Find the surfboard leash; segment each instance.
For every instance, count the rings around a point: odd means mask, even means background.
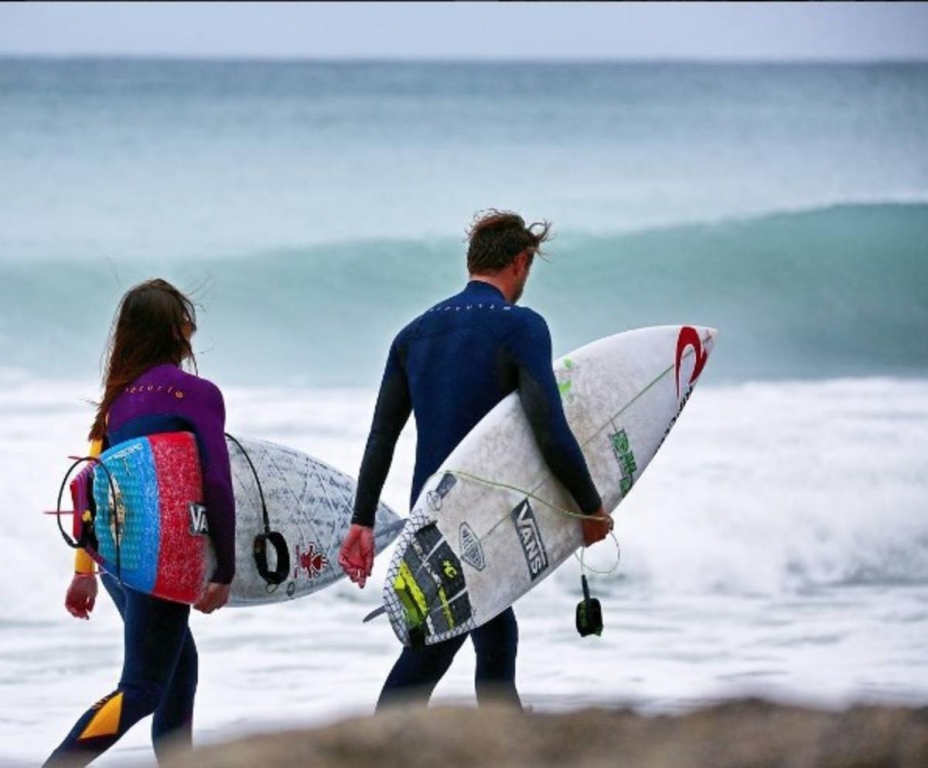
[[[608,534],[612,539],[616,549],[616,560],[610,569],[603,571],[592,568],[586,564],[584,558],[586,547],[581,547],[573,554],[580,564],[582,598],[575,610],[575,626],[581,638],[591,635],[601,636],[604,627],[602,607],[598,599],[591,597],[587,576],[587,572],[603,575],[609,575],[617,570],[621,561],[621,547],[617,537],[610,527]],[[446,470],[449,474],[495,489],[511,491],[532,499],[554,511],[567,517],[582,520],[588,516],[569,510],[545,500],[536,494],[511,485],[490,480],[460,470]]]
[[[569,510],[552,503],[531,492],[515,486],[484,478],[459,470],[447,470],[441,474],[450,474],[494,489],[511,491],[531,499],[546,507],[567,517],[582,520],[588,517],[582,513]],[[580,547],[580,556],[574,551],[574,556],[581,564],[581,569],[586,568],[589,572],[599,575],[610,575],[618,569],[621,559],[621,548],[617,537],[611,529],[609,533],[616,547],[616,559],[612,567],[605,571],[600,571],[584,565],[582,554],[586,547]]]
[[[266,582],[266,587],[269,594],[273,593],[288,577],[290,569],[289,547],[285,538],[282,533],[272,530],[262,485],[256,469],[247,451],[236,438],[228,433],[224,436],[235,445],[244,457],[251,471],[258,491],[262,513],[264,532],[255,537],[253,545],[253,555],[258,572]],[[268,558],[267,554],[268,544],[274,549],[276,556],[276,565],[273,571],[268,566]]]
[[[74,461],[65,474],[58,493],[56,509],[55,513],[59,530],[67,545],[73,549],[91,549],[99,552],[99,543],[95,532],[96,514],[88,509],[89,518],[84,518],[84,511],[74,509],[72,514],[81,515],[81,536],[75,540],[65,532],[61,522],[61,516],[67,513],[62,511],[61,506],[65,490],[71,476],[80,465],[93,462],[102,469],[106,475],[113,503],[113,514],[115,519],[113,528],[116,559],[116,578],[121,584],[121,541],[122,533],[119,522],[120,497],[117,491],[114,478],[106,465],[95,456],[76,457],[70,456]]]
[[[581,559],[581,581],[582,599],[577,606],[575,614],[575,623],[578,632],[582,638],[592,634],[601,635],[604,627],[600,600],[591,597],[586,574],[582,572],[582,557]]]
[[[82,464],[97,460],[92,457],[79,457],[69,456],[74,460],[64,475],[60,487],[57,499],[56,514],[58,528],[66,544],[73,549],[82,549],[89,545],[92,534],[92,519],[90,520],[91,526],[82,525],[80,538],[76,540],[66,533],[61,522],[61,516],[68,513],[62,511],[61,507],[64,493],[72,474]],[[82,515],[81,511],[73,509],[73,514]]]

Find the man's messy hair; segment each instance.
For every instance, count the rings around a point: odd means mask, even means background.
[[[508,266],[520,253],[528,251],[530,258],[541,253],[541,245],[548,240],[551,225],[548,221],[535,222],[527,226],[524,219],[514,212],[491,209],[477,214],[472,225],[467,233],[469,244],[467,258],[468,271],[472,274],[492,274]]]

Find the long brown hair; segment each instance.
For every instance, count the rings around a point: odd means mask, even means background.
[[[167,281],[160,279],[151,279],[132,288],[123,296],[119,304],[106,348],[103,384],[104,394],[97,406],[96,416],[89,436],[91,440],[102,439],[106,431],[106,418],[113,401],[132,382],[150,368],[165,363],[179,365],[188,359],[196,363],[188,337],[196,328],[196,311],[192,301]],[[186,334],[185,325],[192,326]]]

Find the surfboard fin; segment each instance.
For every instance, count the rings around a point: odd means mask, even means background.
[[[371,612],[363,618],[362,623],[367,623],[380,616],[386,613],[387,609],[385,606],[381,606],[375,610]]]

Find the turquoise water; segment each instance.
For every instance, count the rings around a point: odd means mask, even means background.
[[[203,372],[225,381],[367,386],[378,377],[385,345],[409,317],[461,286],[464,277],[464,231],[476,209],[507,206],[556,224],[550,264],[539,264],[524,300],[549,316],[558,353],[631,326],[684,322],[717,326],[722,332],[715,373],[728,380],[878,374],[921,375],[928,371],[928,348],[914,332],[928,321],[928,78],[928,65],[803,66],[488,64],[280,63],[0,59],[0,356],[4,366],[52,376],[92,376],[117,296],[136,280],[160,274],[196,290],[206,310],[197,342]]]
[[[924,201],[928,166],[928,66],[510,65],[184,63],[180,62],[0,60],[0,199],[6,216],[0,248],[3,258],[183,258],[257,254],[320,242],[460,236],[475,209],[507,205],[553,221],[564,231],[598,232],[854,202]]]
[[[684,322],[717,326],[722,334],[712,367],[715,380],[807,378],[856,375],[923,375],[928,372],[928,347],[920,330],[928,326],[928,205],[851,205],[712,224],[679,226],[615,235],[563,234],[552,244],[550,262],[538,261],[523,300],[547,316],[559,354],[592,340],[627,328]],[[124,287],[155,273],[194,289],[204,309],[195,343],[203,372],[228,381],[257,384],[284,381],[315,386],[373,386],[379,378],[386,349],[393,335],[416,313],[454,291],[466,279],[461,244],[450,238],[436,241],[388,240],[345,242],[205,261],[111,262],[96,260],[0,261],[0,354],[7,364],[48,375],[94,375],[114,304]]]

